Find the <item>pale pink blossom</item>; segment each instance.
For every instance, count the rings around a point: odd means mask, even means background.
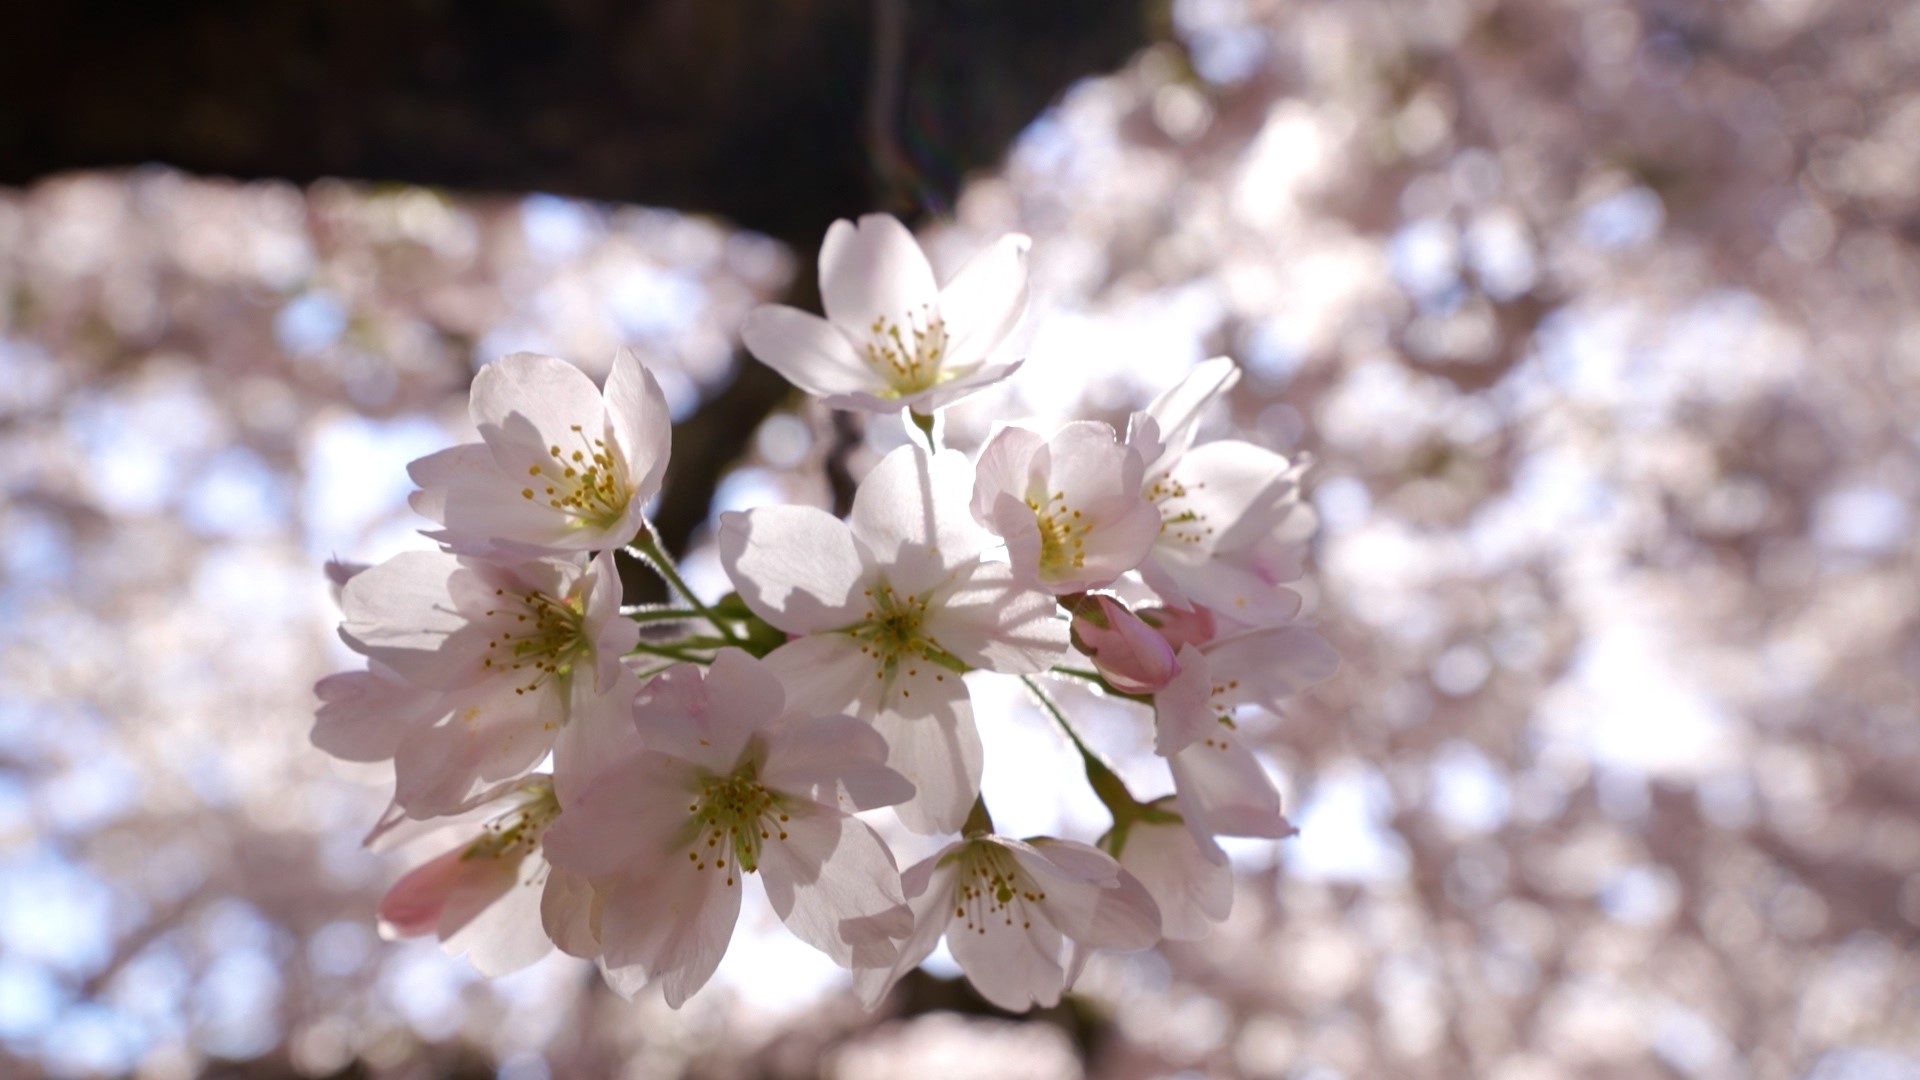
[[[916,785],[916,798],[897,809],[904,823],[919,832],[957,831],[978,793],[983,754],[962,672],[974,668],[1017,674],[1044,670],[1064,654],[1068,630],[1051,595],[1018,583],[1007,565],[980,560],[988,539],[967,508],[973,477],[964,456],[949,450],[933,456],[909,445],[890,453],[860,484],[847,522],[807,506],[772,507],[722,515],[719,538],[722,563],[746,604],[760,617],[795,638],[768,656],[802,707],[818,712],[847,712],[873,722],[889,746],[888,764]]]
[[[1140,881],[1159,907],[1163,937],[1186,941],[1204,938],[1211,926],[1224,920],[1230,913],[1235,885],[1229,859],[1212,837],[1189,830],[1172,809],[1173,799],[1162,799],[1145,808],[1147,815],[1109,833],[1099,844]]]
[[[1139,569],[1144,581],[1170,604],[1185,610],[1202,605],[1241,626],[1278,625],[1298,613],[1301,597],[1283,583],[1298,576],[1297,560],[1285,557],[1285,549],[1310,535],[1314,521],[1299,499],[1300,466],[1271,451],[1243,441],[1224,440],[1194,445],[1203,412],[1237,382],[1240,373],[1230,360],[1218,357],[1201,364],[1188,378],[1132,417],[1127,440],[1146,462],[1143,492],[1162,516],[1159,537]]]
[[[632,708],[636,733],[586,781],[562,792],[562,813],[545,840],[553,865],[590,882],[600,914],[592,935],[555,933],[563,949],[597,956],[615,989],[628,994],[649,983],[659,983],[670,1006],[677,1007],[709,980],[733,935],[745,873],[759,872],[772,907],[791,931],[844,966],[888,966],[911,925],[895,863],[882,839],[848,811],[893,804],[911,796],[911,785],[884,765],[886,747],[870,726],[846,716],[816,716],[792,710],[779,679],[768,665],[737,649],[722,649],[707,672],[691,664],[675,666],[649,682]]]
[[[1294,831],[1281,813],[1280,796],[1263,766],[1238,736],[1234,714],[1244,706],[1279,714],[1282,700],[1333,673],[1338,659],[1322,638],[1300,627],[1282,627],[1246,632],[1199,647],[1188,645],[1179,650],[1181,674],[1154,696],[1157,752],[1167,756],[1174,778],[1178,810],[1197,837],[1230,835],[1278,838]]]
[[[1148,694],[1165,688],[1181,671],[1174,646],[1157,630],[1116,599],[1102,594],[1089,594],[1074,605],[1071,638],[1074,646],[1087,656],[1112,687],[1126,693]]]
[[[475,804],[460,808],[459,817],[434,823],[436,832],[461,836],[463,841],[401,877],[385,894],[378,908],[380,932],[386,939],[435,936],[450,955],[465,954],[481,975],[503,975],[532,964],[552,951],[553,943],[543,926],[543,907],[554,906],[549,891],[565,906],[578,907],[579,884],[551,871],[541,849],[542,837],[559,812],[551,781],[542,775],[485,793]]]
[[[751,312],[741,334],[752,354],[804,391],[821,397],[831,407],[886,412],[905,407],[927,415],[1013,373],[1021,362],[1004,360],[999,354],[1024,313],[1028,301],[1027,236],[1006,236],[968,261],[943,288],[937,285],[930,264],[907,228],[891,216],[875,214],[831,225],[819,254],[819,273],[825,318],[782,305],[764,305]]]
[[[1022,427],[1006,427],[987,444],[977,463],[972,508],[976,520],[1006,541],[1013,568],[1023,578],[1061,596],[1104,586],[1139,565],[1153,545],[1161,527],[1159,511],[1141,495],[1143,464],[1137,451],[1116,439],[1113,429],[1103,422],[1083,421],[1068,424],[1049,440]]]
[[[638,627],[619,616],[620,580],[611,556],[536,559],[508,565],[428,551],[405,553],[354,576],[344,587],[342,637],[370,660],[371,672],[387,671],[433,699],[399,692],[376,674],[357,683],[360,698],[397,698],[409,705],[389,718],[400,733],[391,748],[396,767],[396,799],[413,816],[441,815],[491,783],[525,774],[552,749],[565,758],[568,741],[621,720],[638,684],[621,660],[638,640]],[[387,747],[365,729],[377,722],[349,697],[350,716],[331,721],[323,713],[321,730],[339,734],[343,748],[364,758]],[[342,692],[323,682],[322,692],[337,706]]]
[[[951,953],[977,991],[990,1002],[1010,1012],[1055,1005],[1094,949],[1129,951],[1151,947],[1160,937],[1160,914],[1143,885],[1103,851],[1081,843],[1051,839],[1024,841],[986,834],[957,841],[907,871],[903,879],[914,923],[894,966],[855,972],[855,988],[871,1007],[896,981],[926,958],[945,935]]]
[[[524,555],[609,550],[625,545],[643,529],[645,504],[659,489],[669,454],[670,421],[664,397],[654,377],[625,349],[615,359],[603,393],[582,370],[559,358],[519,352],[484,366],[473,380],[470,413],[482,441],[453,447],[413,462],[408,471],[420,488],[410,499],[415,510],[444,526],[428,535],[463,553]]]

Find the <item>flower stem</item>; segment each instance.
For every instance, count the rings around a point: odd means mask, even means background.
[[[680,608],[669,606],[639,604],[622,606],[621,612],[622,616],[639,623],[693,619],[702,617],[702,612],[691,608]]]
[[[925,439],[930,452],[938,453],[940,449],[939,441],[936,431],[936,417],[932,414],[925,414],[909,409],[908,414],[911,424],[920,431]]]
[[[1096,794],[1112,813],[1118,826],[1124,824],[1138,816],[1142,808],[1115,772],[1080,737],[1059,707],[1031,676],[1022,675],[1021,680],[1063,731],[1081,756],[1088,781]]]
[[[628,553],[652,568],[669,586],[683,597],[697,614],[711,624],[729,643],[738,644],[739,640],[731,626],[719,618],[694,592],[679,573],[673,561],[660,544],[650,522],[647,522],[626,549]]]
[[[693,654],[673,645],[657,645],[644,642],[634,644],[628,655],[643,654],[661,657],[681,662],[694,663],[704,666],[713,662],[711,657]]]
[[[1149,695],[1125,692],[1114,687],[1098,671],[1061,666],[1055,666],[1049,670],[1056,674],[1064,675],[1091,683],[1107,695],[1151,706],[1153,702]]]

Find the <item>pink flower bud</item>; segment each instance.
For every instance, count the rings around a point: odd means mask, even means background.
[[[1151,693],[1167,685],[1180,671],[1174,648],[1166,638],[1116,600],[1104,595],[1088,594],[1075,606],[1071,634],[1075,646],[1090,657],[1100,672],[1114,688],[1126,693]]]
[[[1215,617],[1209,608],[1197,606],[1191,611],[1160,607],[1143,608],[1136,615],[1160,633],[1175,651],[1186,645],[1199,646],[1211,641],[1216,633]]]

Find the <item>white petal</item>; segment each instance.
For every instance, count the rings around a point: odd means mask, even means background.
[[[678,857],[610,882],[601,917],[602,960],[608,969],[633,969],[624,980],[613,980],[617,989],[634,987],[640,979],[660,983],[668,1005],[676,1009],[708,981],[724,955],[738,917],[742,887],[735,867],[697,869],[691,862]]]
[[[742,329],[742,339],[749,351],[799,389],[817,396],[885,391],[888,383],[856,352],[846,333],[823,318],[783,305],[761,305],[750,312]]]
[[[542,839],[544,850],[555,867],[592,879],[625,873],[631,868],[677,861],[686,841],[681,835],[691,816],[688,807],[697,791],[697,780],[687,763],[660,753],[641,752],[614,763],[586,784],[577,786]]]
[[[921,834],[958,832],[978,795],[983,765],[983,750],[965,686],[957,675],[930,667],[921,667],[915,676],[901,670],[894,685],[895,710],[883,710],[873,723],[889,745],[888,766],[915,785],[915,798],[895,807],[902,823]]]
[[[653,375],[639,361],[630,348],[624,348],[617,354],[604,391],[607,428],[624,461],[635,504],[643,504],[658,491],[670,457],[671,418],[663,393]]]
[[[1155,752],[1163,756],[1176,754],[1221,728],[1210,696],[1214,681],[1207,658],[1200,649],[1190,645],[1181,647],[1177,655],[1179,670],[1172,681],[1153,695],[1155,718]]]
[[[868,720],[877,713],[882,684],[880,667],[872,656],[862,652],[860,644],[847,634],[826,633],[795,639],[769,653],[765,661],[779,676],[787,691],[788,709],[803,715],[826,715],[844,713]]]
[[[1239,368],[1227,357],[1214,357],[1196,366],[1183,381],[1160,395],[1148,408],[1147,413],[1156,421],[1158,438],[1164,448],[1157,462],[1149,457],[1146,463],[1150,472],[1159,465],[1180,457],[1193,443],[1201,418],[1208,407],[1236,385],[1240,377]]]
[[[1029,296],[1028,251],[1032,243],[1028,237],[1020,234],[1008,234],[967,261],[939,294],[939,313],[946,325],[948,344],[944,364],[962,366],[986,360],[1009,337],[1026,311]]]
[[[318,681],[314,690],[321,702],[310,738],[316,747],[345,761],[372,762],[392,759],[402,738],[412,729],[432,723],[442,714],[442,696],[437,692],[413,687],[384,666],[374,662],[368,670],[337,673]]]
[[[1137,823],[1129,829],[1119,862],[1135,875],[1153,896],[1160,910],[1164,937],[1174,940],[1198,940],[1206,936],[1212,924],[1225,920],[1231,909],[1235,885],[1231,866],[1223,852],[1208,838],[1203,842],[1181,823]]]
[[[1043,671],[1064,657],[1068,643],[1069,625],[1052,594],[1020,583],[1006,564],[978,562],[966,567],[951,578],[952,584],[929,610],[922,628],[943,648],[972,666],[1010,675]]]
[[[452,921],[459,925],[457,930],[443,932],[443,948],[454,956],[464,952],[477,971],[486,977],[497,977],[522,969],[544,957],[553,947],[543,928],[540,909],[544,863],[537,855],[529,855],[515,862],[503,862],[502,868],[510,872],[510,887],[472,913],[470,919],[459,920],[460,909],[470,901],[457,889],[443,917],[443,926]],[[484,898],[475,895],[473,902]]]
[[[897,941],[913,931],[913,918],[902,893],[900,875],[888,847],[869,826],[846,814],[805,800],[782,804],[787,817],[778,824],[784,836],[765,841],[759,867],[772,908],[794,934],[846,967],[876,968],[892,965],[898,957]]]
[[[1278,839],[1293,834],[1293,827],[1281,816],[1280,795],[1254,755],[1224,726],[1215,736],[1190,746],[1169,758],[1179,811],[1196,837],[1218,835],[1249,836]]]
[[[1233,440],[1211,442],[1188,451],[1171,470],[1172,481],[1185,489],[1184,497],[1171,498],[1162,504],[1162,515],[1191,514],[1197,521],[1168,523],[1167,530],[1196,537],[1200,551],[1229,551],[1250,545],[1277,528],[1298,501],[1298,489],[1287,458],[1252,444]]]
[[[917,966],[932,952],[947,929],[952,916],[958,864],[948,859],[961,846],[956,842],[907,870],[902,876],[902,886],[913,921],[913,930],[899,945],[899,956],[891,968],[879,967],[855,968],[854,983],[859,997],[868,1008],[873,1008],[900,977]]]
[[[775,506],[721,514],[719,536],[721,562],[728,576],[751,610],[773,625],[790,633],[808,633],[845,628],[857,621],[863,608],[859,593],[868,569],[847,525],[821,509],[798,506]]]
[[[708,672],[692,664],[675,665],[648,682],[633,703],[634,724],[648,748],[692,762],[716,773],[731,773],[753,733],[786,710],[785,692],[775,672],[740,649],[721,649]]]
[[[950,928],[949,949],[976,990],[987,1000],[1008,1011],[1023,1012],[1035,1005],[1050,1007],[1058,1002],[1065,983],[1060,958],[1063,935],[1049,920],[1029,906],[1026,919],[988,918],[985,924],[969,930],[957,920]]]
[[[448,695],[449,716],[436,726],[415,729],[403,739],[395,754],[396,799],[412,817],[438,816],[471,798],[489,782],[520,776],[531,769],[546,754],[566,717],[563,693],[551,683],[534,694],[514,694],[514,679],[493,678],[462,692]]]
[[[826,315],[832,322],[864,334],[877,317],[900,323],[907,314],[936,305],[939,295],[930,265],[911,233],[897,220],[887,215],[867,214],[854,223],[836,221],[829,229],[820,250],[819,265],[822,299]]]
[[[453,447],[416,460],[408,466],[409,475],[420,488],[409,497],[409,504],[416,512],[447,527],[426,534],[460,553],[481,555],[534,553],[543,550],[572,550],[577,538],[566,517],[522,496],[524,477],[509,477],[501,471],[492,453],[481,443]]]
[[[516,353],[483,366],[474,378],[470,403],[471,419],[503,473],[510,477],[522,476],[529,464],[547,464],[549,446],[577,447],[578,437],[571,427],[581,425],[586,432],[600,432],[605,425],[605,403],[593,380],[573,364],[558,358],[530,353]]]
[[[1010,426],[999,431],[981,451],[975,466],[975,479],[971,507],[977,522],[992,529],[994,512],[1001,495],[1011,496],[1022,506],[1032,484],[1031,466],[1034,456],[1046,446],[1046,441],[1040,434],[1023,428]]]
[[[849,716],[791,717],[771,734],[760,779],[771,790],[799,795],[816,801],[841,805],[848,810],[865,810],[902,803],[913,797],[914,785],[885,765],[889,749],[884,739],[868,724]]]
[[[860,482],[848,520],[853,535],[884,569],[888,583],[898,594],[919,594],[933,587],[953,568],[976,558],[987,544],[987,533],[974,521],[969,506],[973,484],[972,468],[963,454],[949,450],[932,456],[909,444],[892,451]]]
[[[1158,548],[1154,556],[1142,568],[1143,576],[1171,602],[1201,605],[1239,625],[1273,626],[1291,619],[1300,611],[1301,597],[1298,592],[1269,580],[1257,571],[1241,565],[1235,559],[1218,556],[1195,562],[1160,557]],[[1158,573],[1149,578],[1146,570],[1151,565]]]
[[[612,552],[604,551],[593,559],[579,587],[583,593],[584,607],[581,633],[593,646],[593,663],[591,672],[577,672],[575,678],[590,682],[598,693],[609,693],[627,671],[623,660],[639,640],[640,630],[636,623],[621,616],[622,584]]]
[[[587,958],[599,956],[600,948],[597,933],[599,894],[585,878],[552,867],[541,900],[541,925],[554,946],[572,956]]]
[[[471,681],[479,667],[487,636],[454,603],[455,575],[472,576],[455,557],[438,551],[405,552],[355,576],[342,590],[343,630],[356,650],[380,660],[413,684],[447,690]]]
[[[1283,700],[1331,676],[1338,668],[1339,658],[1330,645],[1316,634],[1301,627],[1275,627],[1236,635],[1206,645],[1207,662],[1216,684],[1230,684],[1222,696],[1224,704],[1252,703],[1277,712]]]
[[[905,407],[924,416],[950,406],[983,389],[1011,377],[1024,365],[1023,361],[984,364],[967,373],[940,383],[932,388],[904,397],[893,403],[894,408]]]

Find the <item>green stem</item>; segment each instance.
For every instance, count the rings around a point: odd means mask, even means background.
[[[1106,695],[1120,698],[1149,706],[1153,706],[1153,698],[1149,695],[1131,693],[1119,690],[1113,686],[1097,671],[1059,666],[1049,669],[1054,673],[1068,676],[1088,682],[1098,687]]]
[[[678,661],[706,665],[712,662],[712,657],[693,654],[672,645],[657,645],[644,642],[639,642],[634,645],[629,654],[637,653],[661,657]]]
[[[1113,814],[1117,825],[1125,824],[1138,816],[1141,808],[1119,777],[1080,737],[1059,707],[1031,676],[1022,675],[1021,680],[1063,731],[1082,758],[1087,778],[1095,793]]]
[[[627,552],[650,566],[668,585],[682,596],[700,617],[709,622],[729,643],[738,644],[739,640],[731,626],[719,618],[694,592],[681,576],[672,560],[661,546],[649,521],[627,547]]]
[[[931,414],[925,414],[909,409],[908,414],[911,424],[921,432],[930,451],[937,454],[940,448],[936,432],[936,417]]]
[[[651,605],[628,605],[621,609],[622,616],[638,623],[683,620],[703,617],[702,613],[696,609]]]

